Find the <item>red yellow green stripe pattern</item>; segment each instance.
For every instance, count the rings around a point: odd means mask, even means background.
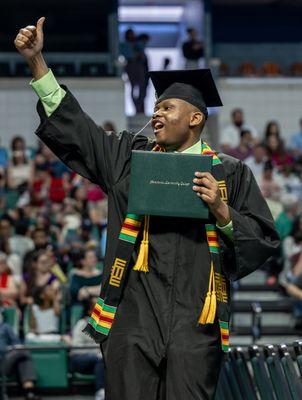
[[[127,214],[127,215],[123,224],[119,235],[119,239],[134,244],[138,235],[140,231],[141,225],[141,221],[139,216],[132,214]]]
[[[222,350],[224,351],[228,351],[229,347],[229,326],[228,322],[222,321],[219,320],[220,331],[221,335],[221,342]]]
[[[215,152],[209,147],[207,143],[203,142],[202,145],[202,154],[205,155],[211,155],[212,157],[212,165],[215,165],[223,163],[221,161]]]
[[[110,306],[105,304],[103,299],[99,298],[88,321],[88,322],[94,329],[96,331],[102,334],[107,335],[108,335],[109,332],[111,328],[115,315],[117,307]]]
[[[219,245],[217,232],[214,225],[210,224],[206,224],[205,227],[206,228],[206,232],[207,240],[210,252],[213,253],[218,254],[219,252]]]

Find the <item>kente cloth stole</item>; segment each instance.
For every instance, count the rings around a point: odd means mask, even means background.
[[[140,273],[148,273],[149,229],[150,216],[142,216],[131,214],[127,214],[120,231],[115,260],[111,269],[110,275],[92,312],[84,331],[86,333],[94,339],[96,343],[101,343],[106,339],[114,322],[115,315],[120,302],[127,272],[133,253],[137,238],[143,225],[143,235],[136,263],[133,268]],[[202,325],[213,324],[217,316],[219,322],[221,337],[221,345],[223,350],[227,352],[229,345],[229,322],[228,299],[228,286],[227,281],[223,273],[220,258],[220,249],[216,226],[213,224],[204,224],[211,260],[211,264],[209,270],[209,281],[208,290],[200,316],[197,322]],[[222,200],[227,203],[227,191],[225,179],[224,168],[221,161],[213,150],[204,141],[202,144],[202,155],[212,155],[212,174],[218,183]],[[157,144],[152,151],[163,151]]]

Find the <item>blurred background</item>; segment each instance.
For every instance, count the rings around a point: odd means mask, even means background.
[[[43,0],[28,0],[25,8],[22,0],[10,0],[1,2],[0,27],[0,332],[1,397],[10,398],[37,391],[43,397],[99,398],[103,385],[103,362],[96,347],[81,331],[93,302],[99,294],[106,240],[107,200],[102,190],[66,168],[34,134],[39,122],[35,109],[37,98],[29,86],[31,72],[14,48],[13,41],[19,29],[35,22],[42,16],[46,16],[44,56],[59,82],[66,84],[95,122],[106,130],[119,132],[124,128],[137,133],[148,121],[153,112],[154,92],[147,75],[149,70],[211,68],[224,104],[222,108],[209,110],[210,115],[203,136],[212,146],[241,160],[250,167],[271,210],[282,241],[280,254],[247,278],[233,284],[231,352],[227,355],[217,395],[218,400],[247,399],[301,399],[302,343],[302,231],[302,1],[296,0],[111,0]],[[147,127],[142,133],[152,137],[152,130]],[[10,369],[6,367],[5,357],[10,359]]]

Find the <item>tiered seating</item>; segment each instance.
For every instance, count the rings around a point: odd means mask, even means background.
[[[292,315],[293,301],[290,297],[284,295],[278,286],[265,285],[265,273],[258,271],[257,272],[235,284],[233,292],[231,328],[232,333],[231,340],[233,345],[243,344],[248,345],[256,342],[261,344],[270,343],[279,343],[284,341],[291,342],[299,337],[300,332],[295,329]]]

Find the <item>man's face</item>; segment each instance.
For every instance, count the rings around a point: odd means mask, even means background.
[[[46,233],[42,231],[36,231],[33,238],[34,243],[37,248],[42,248],[46,246],[48,242],[48,239]]]
[[[152,117],[152,125],[156,139],[156,143],[168,150],[176,150],[190,138],[190,123],[191,113],[190,104],[180,99],[167,99],[157,104],[154,109],[154,113]]]
[[[265,148],[262,146],[258,146],[256,147],[255,147],[253,152],[255,160],[257,161],[255,162],[262,162],[264,160],[265,156]]]
[[[243,114],[241,111],[238,110],[234,112],[232,116],[233,120],[233,122],[236,126],[240,127],[242,126],[244,121]]]
[[[0,222],[0,236],[6,237],[10,236],[11,230],[11,225],[9,221],[4,219],[1,221]]]

